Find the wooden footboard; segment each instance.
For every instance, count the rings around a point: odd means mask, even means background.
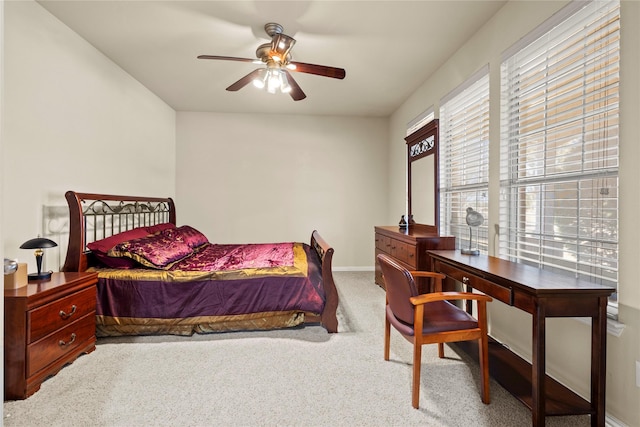
[[[334,251],[332,247],[322,238],[316,230],[314,230],[311,237],[310,246],[315,250],[322,262],[322,267],[323,285],[325,290],[326,298],[325,307],[320,319],[321,323],[330,333],[334,333],[338,332],[337,308],[339,303],[339,299],[332,272],[332,259]]]

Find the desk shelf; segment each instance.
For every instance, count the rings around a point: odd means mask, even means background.
[[[491,377],[531,410],[532,406],[532,365],[514,353],[505,346],[491,337],[489,343],[489,365]],[[590,403],[548,375],[546,375],[545,384],[545,412],[547,416],[584,415],[592,414]],[[478,363],[478,352],[477,341],[467,341],[450,344],[454,348],[458,348],[466,353]]]

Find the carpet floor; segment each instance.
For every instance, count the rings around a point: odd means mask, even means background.
[[[4,426],[361,426],[531,426],[531,412],[495,382],[491,380],[491,404],[485,405],[480,401],[478,364],[446,345],[444,359],[438,359],[436,345],[424,347],[419,410],[411,407],[411,344],[392,331],[391,361],[383,361],[384,291],[373,283],[373,272],[335,272],[335,278],[340,295],[339,334],[328,334],[320,325],[283,330],[224,333],[188,337],[160,336],[108,338],[99,339],[96,351],[83,356],[43,383],[41,389],[27,400],[3,402]],[[547,417],[547,426],[589,426],[589,416]]]

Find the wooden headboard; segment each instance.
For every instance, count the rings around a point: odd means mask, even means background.
[[[125,196],[85,193],[77,193],[69,190],[65,195],[69,208],[69,241],[66,259],[62,271],[85,271],[89,265],[87,254],[87,244],[134,228],[153,225],[167,222],[176,224],[176,211],[174,201],[170,198]]]

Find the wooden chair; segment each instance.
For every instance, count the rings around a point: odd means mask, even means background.
[[[419,405],[420,380],[422,345],[437,343],[440,358],[444,357],[444,343],[471,340],[478,340],[481,375],[481,401],[486,404],[490,403],[488,352],[488,341],[486,319],[486,302],[491,301],[491,297],[482,294],[459,292],[442,292],[442,281],[445,277],[443,274],[423,271],[409,271],[384,254],[378,254],[378,258],[386,286],[386,304],[384,358],[389,361],[391,325],[414,345],[413,364],[412,405],[417,409]],[[477,300],[478,320],[474,318],[465,311],[450,303],[449,300]],[[434,292],[419,295],[413,276],[434,278]]]

